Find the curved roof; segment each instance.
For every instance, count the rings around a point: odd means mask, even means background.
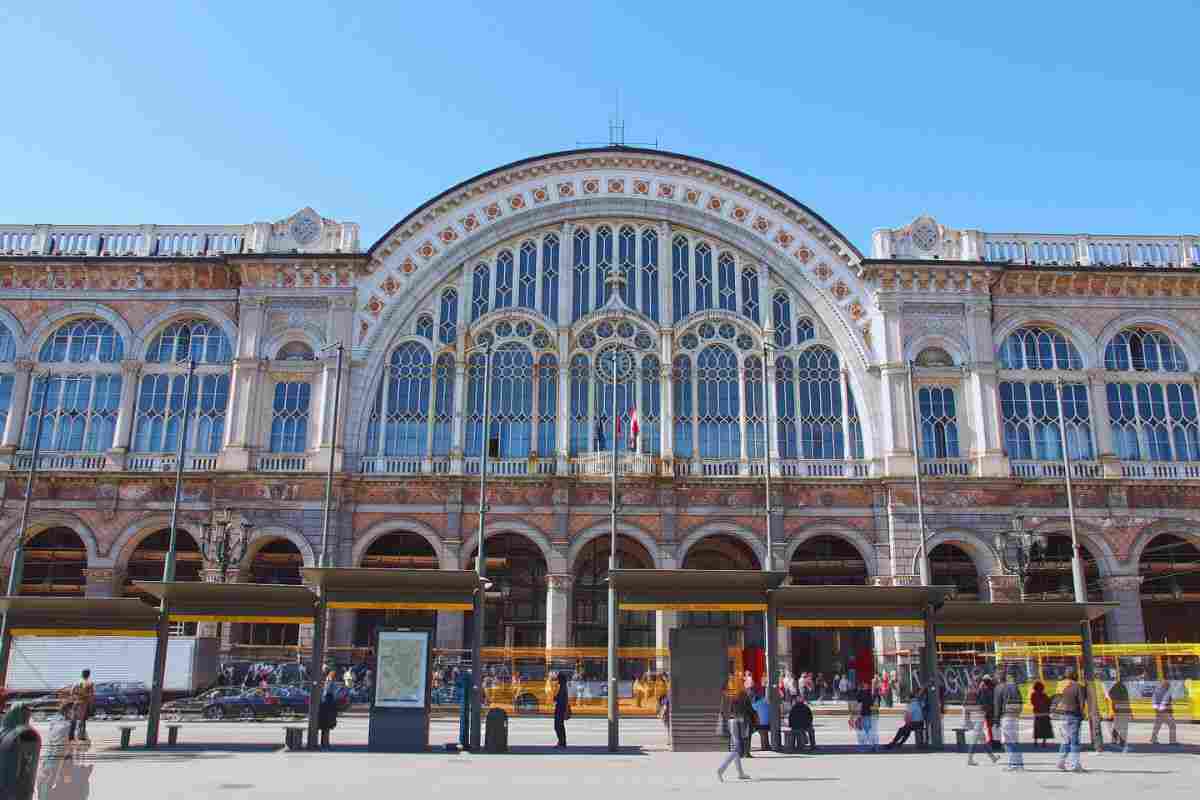
[[[707,167],[724,171],[758,185],[795,205],[838,237],[860,260],[864,257],[852,241],[815,211],[789,194],[767,182],[731,167],[698,157],[666,150],[621,146],[607,146],[555,151],[521,159],[496,167],[464,180],[445,190],[416,208],[386,231],[367,251],[367,256],[373,256],[377,248],[387,241],[401,228],[424,211],[471,184],[496,174],[546,159],[594,154],[633,154],[686,160]]]

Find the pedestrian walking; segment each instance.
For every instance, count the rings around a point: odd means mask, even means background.
[[[856,698],[858,709],[858,733],[859,745],[863,752],[878,752],[877,720],[875,716],[876,706],[876,696],[871,686],[864,680],[860,685]]]
[[[962,717],[962,726],[967,732],[969,739],[967,765],[976,766],[974,755],[977,747],[981,741],[986,741],[985,732],[985,717],[984,708],[980,701],[982,685],[982,680],[973,680],[968,685],[964,695]],[[994,764],[999,760],[989,747],[985,747],[985,752]]]
[[[911,699],[905,715],[904,725],[898,730],[891,742],[883,747],[888,750],[903,746],[911,734],[924,729],[926,712],[924,690],[919,688]]]
[[[568,678],[565,672],[559,672],[558,677],[558,689],[555,696],[554,719],[554,727],[557,738],[556,748],[563,749],[567,748],[565,723],[571,716],[568,691],[567,686]]]
[[[348,666],[345,671],[343,677],[344,684],[347,689],[352,689],[354,686],[354,672],[352,666]]]
[[[764,694],[758,694],[753,703],[753,707],[756,718],[756,728],[759,734],[761,749],[765,751],[771,749],[769,740],[770,732],[770,708]]]
[[[1087,697],[1085,688],[1078,683],[1078,674],[1073,668],[1066,672],[1064,683],[1060,684],[1056,707],[1062,719],[1062,729],[1063,739],[1060,747],[1057,767],[1061,770],[1070,770],[1080,773],[1084,772],[1080,758],[1080,730],[1082,721],[1087,710]]]
[[[840,676],[837,685],[838,699],[843,700],[849,699],[848,698],[850,686],[847,676],[844,674]]]
[[[1016,681],[1015,672],[1008,671],[1004,685],[995,691],[995,716],[1000,722],[1002,739],[1008,755],[1007,771],[1020,771],[1024,769],[1023,757],[1019,749],[1019,727],[1023,704],[1023,699]]]
[[[729,740],[728,753],[717,769],[718,781],[723,782],[724,773],[731,764],[736,765],[739,780],[749,780],[750,776],[746,774],[741,763],[743,736],[743,727],[747,718],[753,714],[753,709],[749,707],[749,697],[743,692],[738,694],[731,704],[727,697],[723,697],[722,709],[718,722],[728,734]]]
[[[68,740],[72,741],[77,738],[82,741],[90,741],[87,732],[86,723],[91,714],[95,699],[95,687],[90,677],[91,673],[89,669],[84,669],[81,674],[81,679],[72,688],[70,694],[71,704]],[[1172,739],[1174,730],[1172,726]]]
[[[892,686],[891,679],[888,673],[884,671],[881,681],[881,688],[883,703],[889,708],[893,707]]]
[[[318,725],[320,732],[320,749],[330,749],[330,731],[337,725],[337,689],[338,681],[336,672],[331,670],[326,677],[318,709]]]
[[[1173,714],[1173,700],[1169,680],[1163,679],[1155,690],[1152,697],[1152,704],[1156,715],[1151,737],[1151,744],[1157,744],[1159,730],[1165,724],[1168,728],[1170,745],[1177,745],[1176,723]]]
[[[1033,691],[1030,697],[1030,701],[1034,716],[1033,740],[1036,747],[1043,747],[1048,740],[1055,738],[1050,717],[1050,711],[1051,699],[1045,693],[1044,684],[1040,681],[1036,681],[1033,687]]]
[[[803,698],[799,698],[789,711],[788,722],[790,730],[789,741],[790,749],[794,752],[805,746],[810,750],[815,750],[815,733],[813,723],[813,714],[810,707]]]
[[[1112,713],[1111,732],[1114,745],[1119,746],[1124,753],[1129,753],[1131,748],[1128,740],[1128,730],[1132,715],[1132,711],[1127,688],[1119,676],[1107,692],[1108,699]]]
[[[983,675],[979,691],[979,703],[984,713],[984,724],[987,746],[993,750],[1000,749],[994,735],[994,720],[995,685],[990,675]]]

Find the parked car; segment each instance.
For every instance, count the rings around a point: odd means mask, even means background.
[[[95,684],[95,697],[93,715],[100,716],[121,717],[130,713],[144,715],[148,713],[150,702],[150,692],[147,686],[139,681],[115,681]],[[71,698],[72,686],[61,688],[55,692],[35,697],[28,701],[32,713],[52,713],[61,709]]]
[[[278,714],[292,714],[300,716],[308,715],[309,699],[307,690],[298,686],[273,686],[268,689],[269,695],[276,699],[279,709]]]
[[[267,690],[251,689],[238,694],[218,697],[206,704],[201,712],[204,718],[217,720],[228,719],[240,719],[247,720],[268,718],[277,716],[282,712],[280,699]]]
[[[239,696],[246,691],[239,687],[227,687],[215,688],[194,696],[165,703],[162,708],[162,713],[166,715],[181,716],[188,714],[202,714],[205,708],[218,699]]]

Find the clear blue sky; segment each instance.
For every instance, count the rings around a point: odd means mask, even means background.
[[[607,119],[619,88],[630,142],[658,139],[664,148],[719,161],[775,184],[823,215],[866,252],[872,228],[903,225],[924,211],[953,226],[998,230],[1117,233],[1200,233],[1196,210],[1200,191],[1200,12],[1194,2],[1104,3],[647,3],[415,3],[268,4],[242,3],[28,3],[24,10],[3,10],[0,223],[239,223],[280,218],[310,203],[326,216],[359,221],[367,245],[416,206],[462,179],[512,160],[607,138]]]

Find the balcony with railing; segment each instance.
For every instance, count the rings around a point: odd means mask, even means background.
[[[1010,462],[1010,473],[1012,477],[1027,479],[1064,479],[1066,472],[1064,465],[1059,461],[1014,460]],[[1073,479],[1097,479],[1103,477],[1103,467],[1099,462],[1091,460],[1072,461],[1071,474]]]
[[[260,454],[255,459],[255,471],[266,473],[283,473],[304,472],[308,471],[309,461],[308,457],[302,454]]]
[[[106,464],[106,455],[98,453],[49,453],[43,452],[39,454],[37,467],[38,471],[104,471]],[[28,470],[33,462],[33,454],[29,452],[22,452],[17,454],[15,463],[18,470]]]
[[[134,472],[172,472],[176,469],[177,459],[175,455],[155,455],[135,454],[127,457],[126,462],[126,470]],[[187,455],[184,459],[183,471],[198,472],[216,471],[217,463],[217,455]]]
[[[1193,237],[1058,235],[1034,234],[1002,234],[979,232],[982,242],[980,250],[983,260],[992,263],[1051,266],[1093,266],[1139,268],[1193,268],[1200,264],[1200,240]]]
[[[0,255],[17,256],[156,257],[204,257],[246,252],[253,226],[244,225],[226,226],[80,226],[0,225]]]
[[[571,475],[583,478],[602,478],[610,476],[612,471],[612,453],[599,452],[577,456],[571,459],[569,469]],[[651,476],[659,474],[662,462],[656,455],[641,453],[622,453],[618,455],[617,466],[618,474],[622,476]]]
[[[923,459],[920,463],[921,476],[927,478],[952,478],[967,477],[972,474],[972,465],[970,460],[961,458],[940,458],[938,459]]]

